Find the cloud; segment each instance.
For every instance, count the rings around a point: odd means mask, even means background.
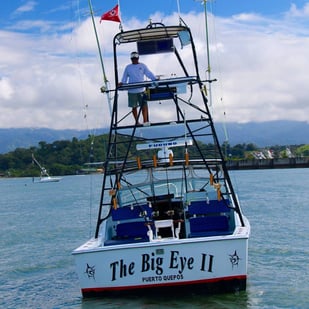
[[[5,101],[10,99],[12,97],[13,93],[13,88],[9,79],[5,78],[1,78],[0,81],[0,99]]]
[[[24,13],[33,11],[38,3],[35,1],[27,1],[25,4],[17,8],[13,13],[14,16],[19,15],[24,14]]]
[[[106,94],[99,93],[104,81],[90,16],[80,22],[59,22],[47,20],[20,20],[10,29],[6,31],[0,30],[0,77],[0,127],[48,127],[57,129],[95,127],[109,126],[109,109]],[[304,27],[305,18],[300,21],[295,17],[307,15],[308,5],[298,9],[292,5],[289,11],[279,18],[252,14],[240,14],[226,18],[209,16],[211,75],[219,81],[212,84],[213,110],[215,119],[240,122],[277,120],[281,119],[309,121],[309,108],[306,82],[309,69],[306,52],[309,48],[308,28]],[[112,39],[119,30],[119,24],[110,22],[99,23],[99,17],[96,17],[98,32],[104,59],[106,75],[110,82],[110,88],[114,88],[114,78],[112,52]],[[204,14],[187,13],[182,16],[193,32],[199,57],[202,78],[206,77],[207,59],[205,41]],[[153,57],[141,57],[141,61],[145,62],[155,74],[163,74],[167,77],[177,72],[167,54],[164,61]],[[172,110],[167,102],[151,102],[150,106],[151,120],[169,119]],[[133,47],[122,49],[118,62],[120,76],[129,60],[129,53]],[[133,18],[125,20],[124,25],[125,30],[146,25],[147,21]],[[169,23],[178,23],[178,15],[167,16],[157,13],[150,18]],[[122,115],[128,114],[126,92],[120,94],[119,110]],[[30,0],[26,5],[18,9],[19,13],[34,9],[36,2]],[[131,123],[133,118],[129,114],[126,122]],[[25,31],[34,28],[35,32]]]
[[[307,95],[305,89],[306,73],[309,68],[306,59],[306,50],[309,46],[309,39],[300,35],[297,27],[288,28],[284,20],[264,19],[262,23],[252,25],[251,22],[241,25],[237,22],[229,25],[229,30],[223,24],[221,40],[225,50],[221,53],[222,65],[226,106],[229,120],[241,122],[275,120],[284,119],[308,121]]]
[[[297,7],[294,3],[292,3],[289,12],[286,14],[289,16],[298,18],[299,17],[308,17],[309,15],[309,3],[305,3],[304,7],[303,7],[299,9]]]

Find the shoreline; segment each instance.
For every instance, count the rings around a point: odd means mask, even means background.
[[[230,160],[226,161],[227,168],[230,170],[239,170],[262,169],[272,169],[295,168],[309,168],[309,157],[304,157],[302,158],[288,158],[266,159],[252,159],[234,160]]]

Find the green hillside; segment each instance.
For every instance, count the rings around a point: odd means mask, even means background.
[[[19,148],[5,154],[0,154],[0,173],[2,176],[19,177],[32,177],[40,175],[40,169],[32,162],[32,154],[34,154],[35,158],[44,166],[51,175],[56,175],[60,176],[67,175],[73,175],[85,171],[85,167],[90,167],[85,163],[98,162],[103,162],[105,159],[108,134],[96,136],[88,136],[88,138],[80,140],[77,139],[56,141],[49,143],[43,141],[39,142],[37,147]],[[238,144],[232,147],[228,144],[223,144],[223,150],[228,160],[252,159],[257,152],[262,153],[271,149],[274,158],[288,157],[285,146],[274,146],[267,149],[260,149],[253,144]],[[289,148],[294,156],[309,156],[309,145],[296,145]],[[103,163],[95,165],[95,168],[102,168]],[[207,145],[202,145],[202,148],[207,152]],[[133,158],[137,153],[130,153]]]

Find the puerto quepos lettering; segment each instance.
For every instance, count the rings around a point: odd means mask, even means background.
[[[198,263],[195,258],[191,256],[192,257],[181,256],[179,251],[171,251],[168,255],[163,257],[153,252],[150,254],[146,253],[141,255],[141,260],[140,269],[137,269],[137,264],[133,261],[128,263],[121,259],[110,263],[111,275],[111,280],[113,281],[135,275],[137,271],[143,275],[142,280],[143,282],[166,281],[180,280],[184,278],[183,275],[184,271],[191,271],[197,269],[203,272],[212,272],[213,268],[214,256],[209,254],[201,253],[201,258]],[[167,274],[168,271],[173,271],[173,274]],[[153,274],[151,276],[147,275],[149,273]]]

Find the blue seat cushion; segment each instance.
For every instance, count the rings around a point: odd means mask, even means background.
[[[222,200],[221,201],[215,200],[210,200],[207,204],[206,201],[193,201],[188,207],[188,211],[190,215],[209,214],[220,213],[225,212],[230,212],[231,208],[229,208],[227,202]]]
[[[215,216],[197,217],[191,218],[189,219],[190,225],[190,232],[189,237],[207,236],[220,235],[230,234],[229,228],[228,217],[223,215],[219,215],[221,216]]]
[[[131,222],[121,223],[117,225],[116,230],[116,234],[118,238],[143,238],[148,239],[148,237],[147,233],[149,230],[146,222],[144,221],[139,221],[135,222]]]

